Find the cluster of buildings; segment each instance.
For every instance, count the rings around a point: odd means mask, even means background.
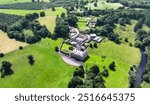
[[[88,43],[92,41],[97,42],[95,43],[100,43],[102,41],[102,37],[98,36],[95,34],[90,34],[80,35],[80,33],[78,29],[76,28],[70,27],[70,39],[67,40],[66,43],[72,46],[73,46],[73,50],[70,52],[69,56],[74,58],[78,60],[81,60],[82,61],[88,57],[88,53],[86,49],[88,47]]]

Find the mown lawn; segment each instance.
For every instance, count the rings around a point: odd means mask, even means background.
[[[81,30],[85,30],[87,28],[86,23],[88,19],[91,19],[87,17],[81,17],[83,18],[79,18],[77,24],[79,29]]]
[[[139,49],[133,47],[129,47],[129,46],[124,44],[120,45],[115,44],[114,42],[109,41],[105,41],[100,44],[99,44],[98,48],[91,49],[91,48],[88,49],[89,53],[89,58],[85,63],[85,65],[88,69],[91,65],[96,64],[98,64],[100,68],[101,71],[103,71],[103,67],[105,66],[108,70],[109,68],[109,64],[113,61],[115,61],[116,65],[116,71],[109,70],[109,77],[105,78],[104,78],[106,82],[105,84],[107,88],[123,88],[128,87],[128,72],[130,68],[131,65],[135,65],[138,66],[140,61],[141,55]],[[106,58],[102,58],[102,56],[106,56]]]
[[[20,15],[25,16],[23,15],[34,13],[34,12],[39,13],[42,11],[44,11],[45,12],[47,16],[55,16],[59,15],[63,12],[67,13],[66,12],[66,10],[64,8],[60,7],[56,7],[56,9],[55,7],[56,11],[52,11],[51,9],[41,10],[21,10],[7,9],[0,9],[0,13],[13,14]]]
[[[6,4],[19,3],[27,2],[31,2],[31,0],[0,0],[0,4]],[[49,0],[44,0],[45,2],[49,2]]]
[[[94,6],[94,3],[87,3],[89,4],[85,7],[88,7],[92,9],[116,9],[124,5],[120,4],[121,3],[107,3],[106,0],[105,1],[103,0],[98,0],[97,7]]]
[[[17,87],[26,88],[35,87],[40,88],[38,87],[45,88],[62,88],[67,87],[69,80],[72,78],[74,67],[73,67],[69,65],[64,62],[63,61],[60,55],[54,51],[55,46],[59,46],[62,40],[63,39],[59,39],[56,41],[49,39],[45,39],[40,42],[36,44],[31,45],[26,47],[22,50],[13,51],[13,52],[6,54],[4,58],[0,58],[0,66],[2,61],[6,60],[11,62],[13,66],[12,67],[13,71],[14,69],[14,74],[10,76],[8,76],[2,79],[1,77],[0,80],[0,87]],[[35,62],[35,63],[32,67],[28,62],[27,55],[33,55]]]

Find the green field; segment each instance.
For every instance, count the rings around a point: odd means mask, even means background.
[[[8,9],[0,9],[0,13],[13,14],[25,16],[26,14],[30,14],[36,12],[37,13],[41,13],[39,12],[45,11],[46,17],[42,17],[38,19],[41,24],[47,26],[47,27],[52,33],[54,31],[55,23],[55,19],[58,14],[60,16],[62,12],[66,13],[66,10],[64,8],[60,7],[56,7],[56,9],[55,7],[56,11],[52,11],[51,9],[41,10],[14,10],[10,9],[12,10]]]
[[[56,41],[49,39],[45,39],[40,42],[36,44],[30,45],[21,50],[14,51],[5,55],[5,57],[0,59],[0,63],[5,60],[9,61],[13,64],[12,69],[14,70],[14,74],[10,76],[4,78],[0,78],[0,87],[23,87],[25,88],[36,87],[49,88],[47,87],[55,88],[62,87],[67,87],[68,83],[68,81],[72,78],[74,67],[73,67],[69,65],[64,62],[63,61],[60,55],[54,51],[54,47],[57,46],[59,46],[62,41],[62,39],[59,39]],[[32,54],[35,60],[35,63],[32,67],[28,62],[27,56]]]
[[[124,5],[120,4],[121,3],[107,3],[106,0],[98,0],[97,7],[94,6],[94,3],[87,3],[89,4],[85,6],[88,7],[92,9],[116,9]]]
[[[47,16],[45,17],[39,18],[38,20],[40,23],[41,24],[46,26],[50,32],[53,32],[54,30],[55,24],[56,26],[55,22],[56,16]]]
[[[31,0],[0,0],[0,4],[6,4],[19,3],[27,2],[31,2]],[[50,0],[45,0],[43,1],[48,2]]]
[[[79,29],[81,30],[85,30],[87,28],[86,23],[87,20],[91,18],[85,17],[83,17],[79,19],[78,20],[77,24]]]
[[[55,7],[56,11],[52,11],[51,9],[41,10],[20,10],[6,9],[0,9],[0,13],[13,14],[20,15],[25,16],[23,15],[34,13],[34,12],[39,13],[42,11],[45,11],[46,15],[49,16],[55,16],[59,15],[63,12],[67,13],[66,12],[66,10],[64,8],[60,7],[56,7],[56,9]]]
[[[118,34],[122,40],[121,42],[125,44],[126,42],[123,40],[126,38],[128,38],[128,43],[127,44],[131,42],[134,46],[136,34],[134,31],[134,27],[137,22],[136,20],[132,20],[131,23],[131,25],[122,26],[118,24],[115,25],[117,26],[114,31],[114,32]]]
[[[110,88],[114,87],[112,88],[123,88],[128,87],[128,72],[130,68],[131,65],[135,65],[138,66],[140,61],[141,56],[140,51],[139,49],[133,47],[129,47],[129,46],[124,44],[120,45],[115,44],[114,42],[108,41],[105,40],[105,41],[101,43],[98,47],[99,48],[93,49],[89,48],[89,59],[86,61],[85,66],[88,67],[89,67],[94,64],[98,64],[100,68],[101,71],[103,71],[103,67],[104,65],[107,69],[109,68],[109,64],[113,61],[115,61],[116,65],[116,71],[113,71],[109,70],[109,77],[107,78],[105,78],[106,84],[105,82],[106,87]],[[102,56],[106,56],[106,58],[102,58]]]

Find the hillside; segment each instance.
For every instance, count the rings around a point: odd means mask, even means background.
[[[0,78],[0,87],[10,87],[22,87],[27,88],[31,87],[40,88],[38,87],[45,88],[50,88],[48,87],[55,88],[61,87],[62,88],[67,87],[68,83],[68,82],[72,76],[73,71],[73,67],[68,65],[62,60],[60,55],[54,51],[54,47],[57,46],[59,46],[62,40],[63,39],[60,39],[56,41],[54,41],[50,39],[44,39],[39,43],[27,46],[22,50],[20,50],[14,51],[5,55],[5,57],[0,59],[0,63],[4,60],[10,61],[12,64],[13,65],[12,68],[14,70],[14,74],[12,76],[4,78]],[[32,67],[28,62],[27,56],[32,54],[35,60],[35,63]]]

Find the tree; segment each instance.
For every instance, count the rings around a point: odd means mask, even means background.
[[[83,85],[83,83],[82,79],[79,78],[81,77],[76,76],[72,78],[68,85],[68,88],[77,88],[75,87]]]
[[[114,60],[111,64],[110,62],[109,69],[114,70],[115,70],[115,66],[116,67]]]
[[[97,2],[96,3],[95,1],[94,6],[97,7]]]
[[[134,32],[137,32],[139,30],[137,29],[141,29],[143,25],[144,19],[142,18],[140,18],[138,22],[135,26],[134,28]]]
[[[103,76],[108,77],[109,76],[108,71],[107,69],[106,69],[102,72]]]
[[[59,49],[57,45],[55,48],[56,53],[57,52],[59,52]]]
[[[145,46],[149,46],[150,44],[150,36],[144,39],[143,40],[143,45]]]
[[[105,88],[104,82],[105,82],[101,75],[99,75],[95,77],[94,80],[94,88]]]
[[[31,65],[33,65],[35,61],[34,60],[33,55],[29,55],[28,58],[30,66]]]
[[[0,56],[1,58],[5,56],[4,55],[3,53],[0,53]]]
[[[146,18],[145,23],[149,28],[150,26],[150,18]]]
[[[124,41],[127,42],[128,42],[128,38],[125,38]]]
[[[135,72],[131,70],[129,70],[128,74],[129,84],[130,86],[128,87],[133,88],[134,86],[135,80],[136,80],[135,76]]]
[[[56,11],[55,7],[52,7],[52,11]]]
[[[22,50],[23,48],[23,46],[19,46],[19,50]]]
[[[68,14],[67,19],[68,17],[68,23],[71,27],[72,26],[76,27],[77,26],[77,22],[78,20],[76,15],[72,14]]]
[[[65,38],[69,36],[69,26],[67,20],[64,19],[59,17],[56,17],[56,26],[54,32],[55,32],[57,37],[60,37]]]
[[[33,15],[34,19],[35,19],[39,18],[39,14],[37,13],[33,13]]]
[[[35,0],[32,0],[32,2],[35,2]]]
[[[90,44],[90,48],[93,48],[93,46],[91,42]]]
[[[97,48],[98,48],[97,43],[94,43],[94,47]]]
[[[44,17],[45,16],[45,12],[40,12],[40,17]]]
[[[136,41],[134,46],[138,48],[143,48],[143,43],[141,41],[137,40]]]
[[[65,13],[63,13],[65,12],[61,13],[61,18],[63,18],[64,20],[65,16]]]
[[[1,68],[0,69],[1,74],[1,78],[3,78],[8,75],[10,75],[14,73],[12,69],[11,70],[12,64],[11,63],[7,61],[3,61],[2,64]]]
[[[90,68],[90,72],[91,70],[95,75],[99,75],[98,74],[100,71],[99,67],[97,67],[99,66],[95,64]]]
[[[75,69],[73,76],[75,77],[76,76],[80,76],[78,77],[84,78],[84,72],[85,74],[84,69],[84,68],[80,66],[81,67],[76,68],[76,71]]]
[[[125,25],[125,19],[123,18],[119,18],[118,23],[123,26]]]

